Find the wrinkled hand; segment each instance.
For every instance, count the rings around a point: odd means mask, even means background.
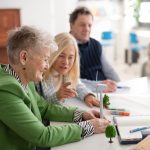
[[[107,126],[110,122],[108,120],[104,119],[100,119],[96,118],[96,119],[89,120],[89,122],[93,125],[94,129],[94,133],[96,134],[105,132],[105,130]]]
[[[63,84],[60,88],[56,93],[58,99],[61,100],[65,99],[66,98],[71,98],[77,96],[77,92],[73,89],[69,87],[71,84],[71,82],[66,82],[68,83]]]
[[[95,107],[100,107],[99,100],[95,98],[96,97],[90,94],[86,96],[84,100],[86,104],[90,107],[97,106]]]
[[[117,87],[116,82],[112,80],[103,80],[102,83],[107,85],[106,89],[103,91],[105,93],[112,92],[116,91]]]
[[[100,113],[99,112],[95,110],[90,110],[92,111],[84,112],[82,116],[83,120],[88,120],[98,118],[100,118]]]

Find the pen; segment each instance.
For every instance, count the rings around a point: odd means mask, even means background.
[[[96,86],[96,96],[98,100],[98,86]],[[98,79],[98,71],[97,69],[96,76],[96,83]]]
[[[143,127],[130,130],[129,132],[132,133],[140,131],[147,129],[149,129],[150,127],[150,126],[146,126],[148,127]]]
[[[103,118],[104,118],[103,109],[103,104],[102,91],[100,89],[100,117]]]
[[[122,111],[126,111],[126,109],[120,108],[107,108],[107,110],[111,110]]]
[[[112,110],[110,111],[111,115],[115,115],[124,116],[129,116],[131,114],[129,112],[125,111],[120,111]]]
[[[104,117],[103,108],[104,110],[103,105],[103,99],[102,92],[106,87],[106,85],[104,84],[99,84],[98,88],[99,86],[100,98],[100,114],[101,118],[105,118]]]
[[[103,102],[102,95],[103,85],[101,90],[100,88],[100,117],[103,118],[104,118],[103,109]],[[96,90],[96,94],[98,99],[98,89],[99,85],[97,85]],[[98,71],[97,69],[96,76],[96,82],[98,79]]]
[[[117,88],[122,89],[129,89],[129,87],[127,86],[117,86]]]

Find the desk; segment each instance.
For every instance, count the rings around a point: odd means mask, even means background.
[[[136,114],[137,115],[150,115],[150,87],[149,85],[150,81],[148,78],[144,77],[145,78],[139,78],[129,81],[123,83],[119,83],[130,87],[130,89],[128,90],[116,91],[118,92],[108,94],[110,97],[110,102],[112,107],[122,107],[130,110],[132,115]],[[65,145],[52,148],[52,150],[92,150],[90,149],[99,150],[128,150],[134,145],[120,145],[118,141],[118,137],[117,137],[113,139],[114,143],[110,144],[105,136],[105,134],[97,134],[86,138],[85,139],[78,142],[67,144]],[[73,99],[71,100],[65,101],[65,105],[68,106],[77,106],[82,109],[89,110],[90,108],[88,107],[82,102],[78,100]],[[57,126],[60,123],[56,123]]]

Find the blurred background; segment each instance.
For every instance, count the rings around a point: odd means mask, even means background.
[[[94,21],[92,29],[91,36],[101,42],[106,56],[108,60],[116,70],[120,76],[121,80],[129,80],[141,76],[142,66],[146,60],[148,56],[147,52],[148,44],[150,41],[150,0],[0,0],[0,63],[7,63],[6,46],[7,33],[9,29],[19,26],[26,25],[31,25],[39,27],[44,29],[51,33],[53,36],[60,32],[69,32],[69,14],[78,6],[87,6],[92,12],[94,16]]]

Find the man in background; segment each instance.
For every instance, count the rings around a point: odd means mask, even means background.
[[[76,39],[77,40],[80,53],[80,69],[81,73],[80,76],[82,80],[85,84],[88,83],[88,85],[90,81],[101,81],[102,83],[107,85],[107,88],[103,91],[106,92],[112,92],[116,90],[117,86],[116,87],[116,82],[120,81],[120,78],[112,67],[107,61],[105,58],[104,53],[103,53],[101,44],[96,40],[90,37],[91,29],[93,21],[93,16],[89,9],[85,7],[77,7],[70,15],[70,20],[69,18],[70,26],[70,32]]]

